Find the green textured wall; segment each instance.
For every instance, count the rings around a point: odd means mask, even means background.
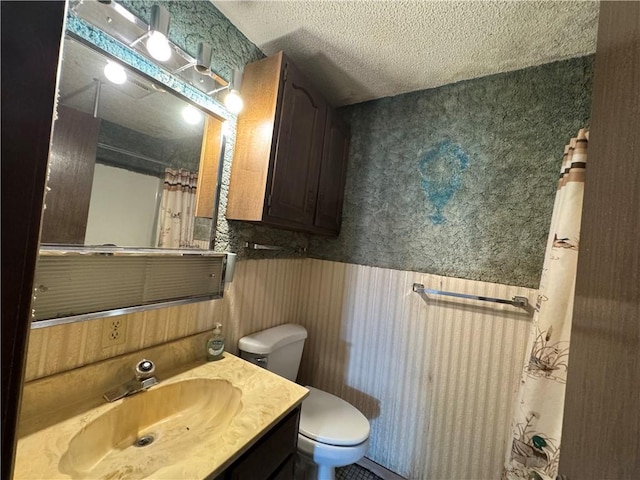
[[[125,7],[135,15],[148,23],[150,19],[152,6],[156,4],[164,6],[170,12],[169,38],[195,58],[198,42],[203,41],[208,43],[212,48],[212,70],[226,79],[230,78],[231,71],[235,68],[241,68],[247,63],[263,58],[264,54],[235,27],[227,18],[208,1],[142,0],[117,0]]]
[[[588,123],[594,57],[584,57],[359,104],[341,109],[353,129],[342,228],[337,239],[300,234],[238,222],[227,222],[224,216],[232,158],[234,135],[230,137],[225,160],[220,216],[217,226],[216,249],[237,252],[243,257],[297,256],[307,244],[310,257],[532,287],[538,286],[561,154],[568,139]],[[263,54],[209,2],[186,2],[125,0],[121,3],[148,22],[151,5],[161,3],[171,11],[170,38],[193,55],[200,39],[213,45],[213,69],[226,78],[231,69],[261,58]],[[245,241],[283,246],[282,252],[251,252],[243,248]]]
[[[563,147],[571,137],[588,124],[593,71],[593,55],[491,76],[347,107],[341,110],[351,124],[352,134],[342,231],[337,239],[312,238],[309,251],[313,257],[344,262],[432,273],[455,277],[531,287],[538,287]]]

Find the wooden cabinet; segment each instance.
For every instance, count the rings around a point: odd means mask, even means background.
[[[219,476],[214,480],[292,480],[294,475],[295,455],[296,455],[300,408],[299,406],[268,432],[254,445]]]
[[[228,219],[248,221],[300,231],[336,235],[339,231],[349,139],[349,129],[322,96],[282,52],[276,55],[245,66],[242,90],[246,110],[239,116],[226,215]]]
[[[350,132],[348,127],[339,117],[334,110],[329,110],[326,119],[322,161],[318,186],[318,191],[314,221],[315,227],[329,233],[338,232],[340,227],[344,194],[347,161],[348,157]]]

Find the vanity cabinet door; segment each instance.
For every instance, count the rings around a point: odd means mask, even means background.
[[[263,437],[224,472],[214,480],[293,480],[294,467],[297,443],[300,409],[299,407],[289,414],[267,433]]]
[[[340,229],[346,174],[346,170],[349,148],[350,131],[348,126],[344,123],[333,109],[328,109],[325,131],[323,151],[319,182],[314,224],[319,229],[319,233],[338,234]]]
[[[312,88],[301,73],[295,68],[291,62],[287,61],[284,67],[284,87],[280,102],[280,121],[276,136],[276,150],[270,174],[271,179],[266,220],[272,219],[296,226],[313,224],[322,154],[327,105],[323,97]]]

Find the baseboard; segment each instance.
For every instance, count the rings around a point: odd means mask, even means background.
[[[365,457],[364,457],[359,461],[355,463],[370,471],[379,477],[384,480],[407,480],[407,479]]]

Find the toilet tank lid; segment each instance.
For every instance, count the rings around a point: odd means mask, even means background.
[[[248,353],[259,354],[269,354],[278,349],[291,343],[306,339],[307,335],[306,329],[300,325],[292,324],[285,324],[279,326],[267,329],[241,338],[238,345],[240,350]]]

